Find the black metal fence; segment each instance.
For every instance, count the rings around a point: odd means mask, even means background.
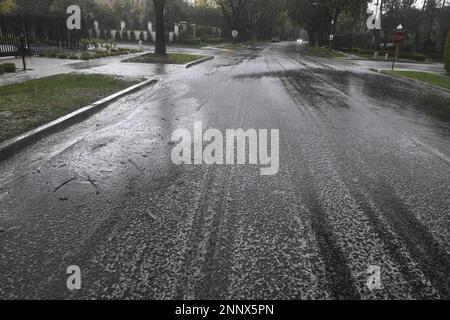
[[[88,31],[88,22],[82,19],[82,26],[81,30],[68,30],[66,26],[66,21],[67,17],[61,16],[14,15],[0,15],[0,56],[18,56],[24,54],[30,55],[37,54],[43,49],[50,47],[65,49],[76,49],[80,48],[80,39],[89,37]]]

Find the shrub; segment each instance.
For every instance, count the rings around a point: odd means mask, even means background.
[[[48,50],[44,52],[45,56],[45,57],[52,58],[56,58],[57,54],[58,54],[57,50],[51,49],[49,50]]]
[[[112,41],[108,40],[106,42],[105,40],[104,47],[106,50],[106,51],[110,51],[113,46],[113,45]]]
[[[403,52],[399,54],[399,58],[410,59],[410,60],[421,61],[426,61],[426,56],[422,54],[412,53],[407,53]]]
[[[197,38],[195,39],[188,39],[180,40],[179,42],[180,44],[193,45],[197,45],[201,44],[201,39]]]
[[[90,45],[91,45],[95,48],[97,49],[98,48],[101,46],[102,46],[102,41],[100,39],[96,38],[95,39],[91,39],[90,41]]]
[[[427,57],[423,54],[413,53],[401,51],[399,54],[399,58],[407,59],[411,60],[420,61],[425,61]],[[373,50],[357,48],[340,48],[340,51],[349,53],[353,53],[367,55],[373,55]],[[386,50],[382,50],[382,48],[379,52],[380,56],[384,56],[387,52],[391,58],[392,57],[396,54],[395,53],[392,49]],[[403,46],[402,49],[403,51]]]
[[[80,58],[82,60],[90,60],[91,56],[90,56],[89,52],[85,51],[83,51]]]
[[[204,38],[202,39],[201,40],[201,41],[209,43],[221,43],[225,41],[223,38]]]
[[[96,58],[101,58],[106,57],[106,53],[100,52],[96,52],[94,56]]]
[[[416,53],[400,52],[398,57],[400,58],[398,59],[407,59],[411,60],[420,61],[422,62],[426,60],[426,56],[425,55]],[[395,55],[395,52],[393,51],[388,50],[384,51],[379,52],[381,53],[379,54],[384,55],[387,53],[392,57]]]
[[[8,73],[12,73],[16,72],[16,68],[15,64],[11,63],[3,63],[5,64],[1,64],[3,70]]]
[[[196,31],[197,35],[197,36],[202,37],[206,37],[213,34],[212,29],[211,27],[201,25],[197,25]]]
[[[115,41],[121,41],[121,36],[120,31],[117,31],[115,35]]]
[[[68,57],[66,54],[62,53],[61,53],[57,55],[57,58],[60,59],[67,59]]]
[[[0,65],[0,75],[4,74],[5,72],[2,65]]]
[[[445,67],[448,73],[449,71],[450,73],[450,30],[448,34],[447,33],[447,38],[445,46],[444,61]]]
[[[80,40],[80,44],[82,48],[82,49],[87,50],[90,44],[90,40],[88,39],[82,39]]]
[[[75,60],[79,59],[79,58],[77,54],[71,54],[69,57],[69,59]]]

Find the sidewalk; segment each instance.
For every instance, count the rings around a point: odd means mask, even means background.
[[[14,63],[17,69],[17,73],[6,73],[0,76],[0,86],[15,83],[19,83],[34,79],[60,74],[69,73],[73,71],[70,67],[70,63],[74,63],[74,60],[52,59],[50,58],[30,57],[26,57],[26,63],[27,71],[23,71],[23,67],[22,58],[3,59],[1,62],[7,63]]]
[[[24,82],[29,80],[41,78],[59,74],[63,74],[75,72],[84,73],[92,73],[130,77],[149,78],[170,72],[185,67],[178,65],[166,65],[133,63],[122,63],[121,61],[147,53],[153,49],[149,46],[145,46],[144,51],[139,53],[98,59],[85,61],[81,60],[76,60],[38,57],[26,57],[27,71],[23,71],[22,58],[12,58],[0,60],[0,63],[13,63],[16,65],[18,72],[13,74],[7,73],[0,76],[0,87],[5,85]],[[205,49],[178,48],[168,47],[169,52],[175,51],[180,52],[197,53],[205,55]]]
[[[119,62],[125,59],[139,54],[130,55],[126,55],[85,61],[81,60],[59,59],[54,58],[32,57],[26,57],[27,71],[23,71],[22,58],[17,58],[6,60],[9,63],[15,63],[18,72],[13,74],[3,74],[0,78],[0,86],[28,81],[28,80],[37,79],[54,75],[76,72],[87,73],[88,71],[97,70],[93,73],[121,75],[119,76],[144,77],[156,74],[143,65],[139,73],[134,70],[130,70],[128,64]],[[106,69],[110,72],[102,72],[102,67],[113,66]]]
[[[407,71],[420,71],[433,73],[441,75],[446,75],[446,71],[443,63],[430,63],[408,62],[395,62],[395,70],[400,71],[406,70]],[[349,58],[348,57],[344,60],[348,60],[355,64],[367,69],[373,69],[378,71],[385,70],[391,70],[392,66],[392,61],[376,60],[365,60],[361,58],[357,59]]]

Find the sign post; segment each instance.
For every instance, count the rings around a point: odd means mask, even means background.
[[[394,69],[395,63],[398,59],[398,58],[400,47],[401,42],[404,40],[405,34],[401,29],[399,29],[394,33],[394,37],[393,39],[395,46],[395,55],[393,60],[392,69],[393,71]]]
[[[26,52],[25,43],[25,36],[23,31],[20,36],[20,53],[22,58],[23,68],[25,72],[27,70],[25,56]]]

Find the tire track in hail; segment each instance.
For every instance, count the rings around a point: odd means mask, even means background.
[[[353,278],[351,270],[348,267],[348,262],[345,254],[341,248],[337,245],[337,241],[334,236],[332,228],[329,223],[327,217],[327,213],[321,207],[318,195],[314,188],[315,182],[309,168],[306,168],[301,176],[297,169],[288,167],[290,174],[290,178],[294,187],[295,191],[305,203],[307,208],[312,229],[316,237],[316,241],[325,267],[326,282],[328,283],[328,290],[333,299],[361,299]],[[298,93],[302,92],[300,87],[295,82],[289,81],[289,77],[279,77],[285,87],[288,82],[293,85],[298,94],[289,94],[294,103],[303,115],[307,114],[317,125],[320,121],[306,108],[300,108],[299,104],[303,106],[303,101],[300,101]],[[287,147],[289,155],[293,155],[291,143],[287,139],[285,143]],[[289,70],[277,60],[273,59],[287,71]],[[306,165],[307,161],[302,161],[303,165]],[[272,69],[273,76],[275,74]],[[301,185],[298,181],[302,181]]]
[[[373,175],[370,171],[353,167],[353,172],[358,178],[366,192],[357,190],[354,186],[352,191],[359,204],[364,210],[385,243],[392,257],[397,260],[402,271],[414,289],[415,296],[421,299],[436,298],[436,293],[428,288],[425,279],[429,280],[438,293],[439,297],[443,299],[450,299],[450,256],[434,238],[425,225],[421,223],[399,198],[395,191],[383,177]],[[411,265],[411,259],[417,264],[420,270],[415,270]],[[403,246],[407,250],[408,256],[403,255]],[[348,186],[353,185],[348,182]]]
[[[205,175],[205,182],[201,193],[201,197],[197,205],[188,240],[186,249],[184,253],[183,274],[178,281],[178,285],[176,291],[176,299],[180,300],[191,299],[195,299],[195,282],[200,276],[198,270],[198,261],[202,261],[203,257],[198,255],[204,250],[205,243],[204,238],[206,237],[205,232],[206,217],[208,214],[208,201],[213,184],[216,178],[215,173],[216,167],[207,167]]]
[[[210,226],[211,229],[203,264],[202,269],[203,278],[198,285],[198,298],[203,299],[226,299],[227,285],[231,273],[232,255],[232,245],[236,230],[236,223],[237,217],[230,208],[234,207],[232,193],[232,180],[236,184],[235,170],[235,166],[221,173],[222,178],[227,182],[219,185],[221,197],[214,202],[215,208],[215,213]]]
[[[328,289],[333,299],[361,299],[356,286],[350,268],[348,268],[348,261],[346,256],[342,249],[337,244],[338,242],[333,233],[332,228],[328,220],[326,211],[321,207],[319,198],[314,187],[315,183],[310,169],[307,167],[302,176],[298,174],[298,170],[290,169],[292,183],[298,195],[304,200],[310,216],[311,224],[323,260],[325,265],[326,277],[328,285]],[[293,154],[292,147],[288,141],[285,141],[289,151],[289,155]],[[307,161],[302,161],[303,165],[306,165]],[[302,181],[301,185],[298,181]]]
[[[366,213],[371,224],[383,241],[389,254],[396,262],[413,289],[415,298],[429,298],[437,295],[427,286],[425,278],[430,280],[435,288],[445,297],[449,295],[450,271],[450,260],[448,255],[445,251],[433,238],[431,234],[406,207],[395,194],[394,190],[384,181],[371,181],[371,183],[365,183],[366,189],[370,190],[369,194],[377,194],[378,207],[383,208],[380,214],[374,205],[369,204],[368,195],[364,195],[346,178],[348,189],[352,190],[352,196],[356,199],[362,211]],[[353,166],[340,174],[344,178],[348,177],[348,172],[353,172],[355,168]],[[419,265],[420,271],[411,267],[412,258]],[[345,167],[345,163],[353,163],[347,159],[342,161],[338,168]],[[360,174],[359,181],[366,181],[369,176]],[[439,261],[438,266],[432,266],[428,261]],[[381,196],[379,190],[392,190],[389,192],[383,191]],[[404,255],[404,245],[409,254]],[[386,230],[388,226],[393,229],[393,232]],[[423,244],[416,239],[424,239]]]
[[[212,294],[224,294],[226,289],[220,292],[216,290],[212,290],[215,273],[213,268],[216,251],[221,248],[217,246],[218,232],[218,227],[226,214],[221,210],[218,212],[210,208],[224,208],[225,194],[229,194],[229,190],[221,186],[225,186],[230,189],[229,181],[224,183],[219,181],[224,180],[227,175],[231,176],[227,168],[224,173],[215,166],[207,166],[207,176],[206,183],[203,189],[201,199],[197,208],[190,237],[188,242],[189,246],[185,253],[185,271],[178,287],[176,295],[178,299],[210,299]],[[236,118],[241,128],[248,115],[248,106],[244,103],[243,90],[239,90],[237,98],[237,114]],[[224,120],[217,114],[212,121],[216,126]],[[232,265],[232,254],[225,252],[226,256],[231,257],[226,266]],[[231,241],[232,237],[227,240]],[[235,224],[231,221],[231,225]]]

